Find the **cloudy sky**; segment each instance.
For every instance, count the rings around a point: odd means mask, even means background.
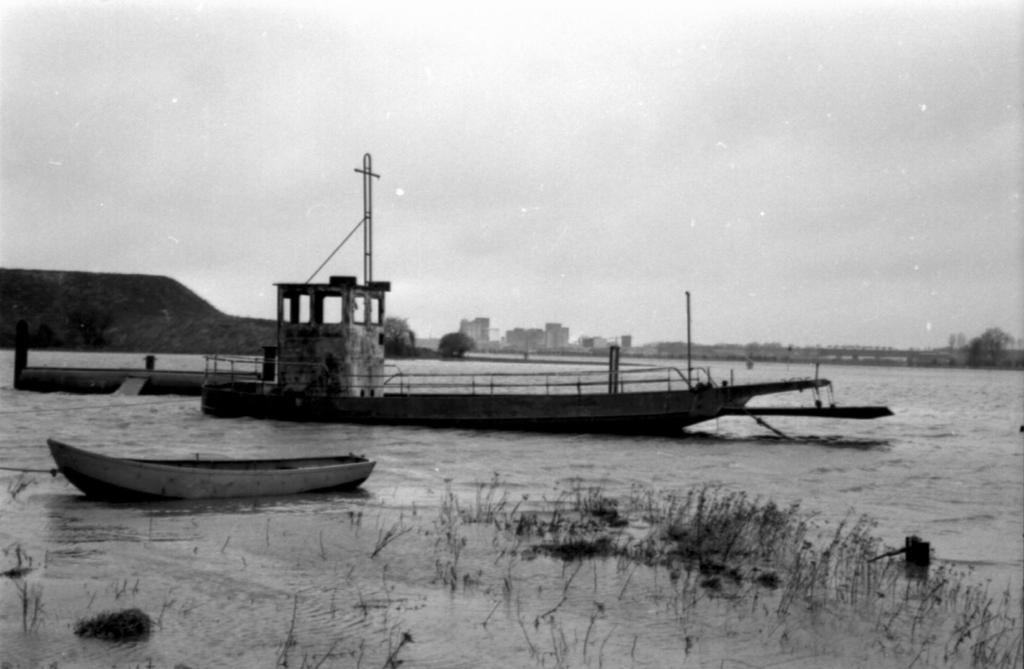
[[[139,2],[7,2],[0,11],[0,263],[2,267],[158,274],[174,277],[228,314],[273,318],[273,283],[304,281],[362,218],[362,183],[354,170],[368,151],[381,178],[375,184],[373,279],[392,281],[389,314],[405,317],[421,338],[456,330],[460,319],[486,315],[499,330],[561,322],[576,336],[632,334],[637,343],[685,338],[685,291],[692,291],[695,341],[943,347],[954,332],[975,336],[991,326],[1024,337],[1024,181],[1023,10],[1016,0],[969,2],[838,2],[823,10],[815,3],[657,2],[481,3]],[[362,274],[362,237],[358,232],[317,277]]]

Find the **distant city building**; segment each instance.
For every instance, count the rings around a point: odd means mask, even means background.
[[[622,349],[627,349],[632,348],[632,335],[622,335],[620,338],[620,345]]]
[[[563,326],[559,323],[546,323],[544,333],[544,348],[553,349],[563,349],[568,346],[569,338],[569,329]]]
[[[605,337],[587,336],[583,336],[579,338],[579,343],[583,348],[598,349],[606,348],[611,344]]]
[[[528,351],[535,351],[545,347],[545,331],[535,328],[528,329],[520,328],[516,328],[506,332],[506,346],[515,350]]]
[[[463,319],[460,323],[459,331],[473,339],[478,344],[483,344],[490,341],[490,319],[487,317],[478,317],[472,320]]]

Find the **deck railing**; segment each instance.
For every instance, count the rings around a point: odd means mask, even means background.
[[[238,356],[210,355],[205,357],[205,377],[209,381],[212,376],[216,375],[218,380],[239,381],[244,380],[251,381],[254,377],[272,384],[275,379],[263,379],[264,363],[264,358],[260,356]]]
[[[392,394],[470,394],[481,395],[504,394],[593,394],[603,392],[617,393],[672,390],[683,390],[689,387],[685,376],[679,369],[667,367],[644,367],[629,369],[620,369],[611,381],[608,370],[585,370],[542,372],[476,372],[445,374],[439,373],[409,373],[397,371],[384,381],[385,393]]]
[[[627,366],[613,372],[603,369],[516,372],[512,371],[488,372],[438,373],[405,372],[395,365],[387,364],[383,377],[356,377],[367,382],[367,386],[379,386],[387,395],[430,394],[465,394],[480,395],[503,394],[577,394],[622,393],[682,390],[714,384],[708,368],[693,368],[689,379],[684,371],[674,367]],[[303,364],[276,359],[269,367],[262,357],[208,356],[206,360],[206,374],[209,381],[215,374],[217,382],[248,381],[270,386],[277,384],[274,373],[279,374],[282,367],[294,368]]]

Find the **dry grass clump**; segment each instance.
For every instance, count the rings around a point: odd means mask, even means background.
[[[13,551],[16,562],[15,566],[0,572],[0,577],[11,579],[21,579],[27,576],[33,569],[31,556],[21,548],[21,544],[15,544],[11,547],[3,550],[3,555],[6,556]]]
[[[0,572],[0,578],[10,579],[17,591],[21,606],[22,626],[24,632],[34,629],[40,622],[44,613],[44,607],[42,601],[42,585],[38,583],[30,583],[28,579],[29,574],[34,570],[32,557],[22,549],[20,544],[15,544],[11,547],[3,550],[4,557],[13,552],[16,562],[15,566]]]
[[[716,488],[706,487],[691,491],[684,496],[666,495],[658,497],[651,491],[635,489],[630,498],[621,501],[604,495],[599,488],[576,487],[554,505],[553,512],[524,514],[507,518],[498,526],[513,529],[518,536],[530,536],[542,539],[529,550],[567,560],[595,557],[617,557],[644,564],[697,569],[707,575],[725,574],[733,580],[742,580],[740,567],[761,571],[761,565],[777,561],[781,552],[790,551],[791,545],[803,543],[808,528],[800,517],[798,504],[783,510],[774,504],[749,499],[745,493],[723,493]]]
[[[605,496],[599,488],[575,486],[566,496],[556,502],[551,514],[533,513],[510,519],[507,525],[513,527],[517,536],[534,537],[543,539],[526,550],[526,557],[542,554],[568,561],[599,557],[629,556],[632,539],[626,532],[630,520],[620,513],[618,500]]]
[[[138,608],[132,608],[119,611],[105,612],[88,619],[82,619],[77,622],[74,629],[75,635],[114,641],[121,641],[135,639],[147,636],[152,628],[152,622],[149,616]]]
[[[779,557],[779,553],[804,538],[808,527],[799,517],[799,506],[795,504],[784,510],[772,503],[749,499],[745,492],[724,493],[716,488],[706,486],[681,498],[670,496],[661,510],[648,516],[648,520],[659,534],[665,559],[677,558],[702,565],[725,564],[742,560],[770,561]]]
[[[616,556],[619,551],[611,536],[599,534],[591,537],[570,537],[558,541],[540,544],[534,547],[535,551],[566,561],[579,560],[588,558]]]

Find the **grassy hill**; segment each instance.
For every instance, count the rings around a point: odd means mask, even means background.
[[[0,347],[13,347],[16,322],[23,319],[28,322],[34,348],[62,348],[159,353],[205,353],[258,354],[263,345],[276,343],[276,323],[271,320],[235,317],[224,314],[177,281],[167,277],[149,275],[10,269],[0,268]]]

